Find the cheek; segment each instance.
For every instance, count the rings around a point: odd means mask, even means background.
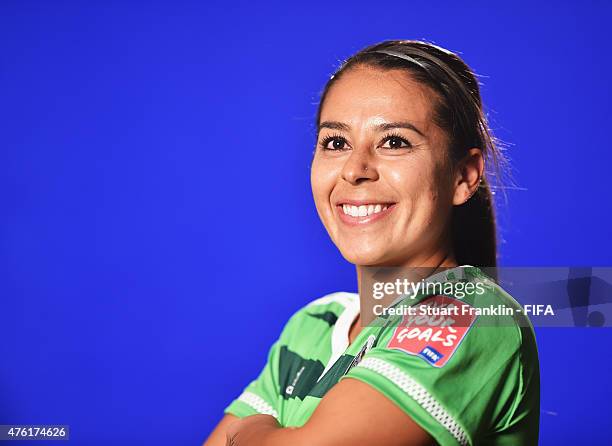
[[[338,176],[338,167],[328,161],[322,160],[316,157],[315,158],[312,163],[311,174],[311,186],[316,207],[320,214],[325,214],[331,210],[330,197],[332,191],[336,183]]]
[[[443,218],[444,210],[449,207],[445,184],[445,179],[440,177],[440,171],[436,169],[430,163],[409,164],[400,169],[389,169],[386,176],[390,185],[396,192],[403,203],[403,214],[404,224],[409,225],[414,229],[418,227],[426,228]]]
[[[402,204],[403,209],[406,214],[412,216],[414,211],[418,210],[423,200],[428,193],[429,183],[427,176],[419,166],[412,163],[407,163],[403,166],[394,166],[383,173],[386,182],[395,192]]]
[[[431,232],[436,235],[446,225],[452,206],[452,195],[447,183],[447,178],[439,175],[440,172],[433,172],[426,180],[426,187],[421,194],[421,200],[419,206],[423,211],[422,219],[429,228],[439,228]]]

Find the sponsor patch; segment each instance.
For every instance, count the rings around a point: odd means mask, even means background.
[[[413,306],[415,314],[408,314],[404,316],[401,323],[395,330],[392,337],[388,343],[387,348],[397,349],[413,355],[419,356],[434,366],[441,367],[445,365],[454,353],[477,317],[473,309],[474,307],[463,301],[449,296],[438,295],[427,298]]]

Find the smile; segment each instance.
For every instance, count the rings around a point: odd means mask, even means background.
[[[338,214],[340,220],[349,225],[358,225],[367,224],[381,219],[387,216],[391,210],[395,207],[395,203],[348,203],[338,203],[336,207]]]
[[[344,214],[349,215],[355,217],[363,217],[368,216],[379,213],[387,209],[389,205],[373,204],[357,206],[347,204],[343,204],[342,207]]]

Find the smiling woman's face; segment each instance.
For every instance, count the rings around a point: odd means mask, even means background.
[[[447,237],[454,192],[453,172],[447,152],[447,139],[443,130],[434,123],[433,112],[436,96],[430,88],[413,80],[406,72],[395,70],[387,71],[366,67],[356,67],[344,73],[330,88],[321,109],[318,140],[311,172],[311,183],[317,211],[331,238],[346,259],[357,265],[397,265],[430,266],[429,262],[450,246]]]

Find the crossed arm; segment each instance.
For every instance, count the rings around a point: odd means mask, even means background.
[[[304,426],[297,428],[281,428],[274,417],[267,415],[256,415],[240,419],[232,415],[226,415],[202,446],[285,446],[289,444],[297,446],[368,446],[375,444],[390,446],[433,446],[437,444],[431,436],[394,403],[371,386],[356,379],[348,378],[339,382],[326,394]]]

